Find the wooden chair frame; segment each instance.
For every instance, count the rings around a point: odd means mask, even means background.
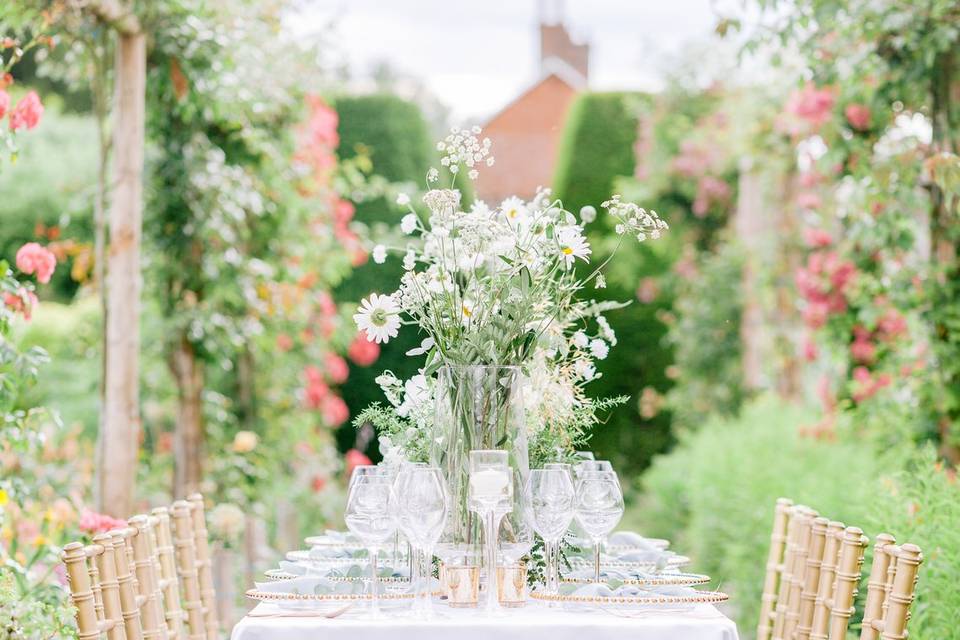
[[[887,534],[880,534],[874,547],[874,554],[870,577],[868,581],[868,592],[860,638],[864,640],[904,640],[907,636],[906,626],[910,618],[910,608],[914,599],[919,567],[923,560],[920,548],[912,544],[896,545],[893,537]]]

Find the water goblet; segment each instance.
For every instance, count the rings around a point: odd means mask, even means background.
[[[470,509],[478,514],[484,521],[485,560],[487,581],[487,595],[486,610],[489,615],[500,611],[496,581],[498,526],[501,516],[512,510],[513,492],[513,475],[509,466],[508,452],[500,450],[475,450],[470,452],[470,470],[468,500]]]
[[[546,564],[545,590],[547,594],[555,594],[559,592],[559,573],[558,566],[559,542],[569,527],[573,519],[576,494],[572,479],[568,470],[569,465],[546,465],[544,469],[535,469],[531,471],[528,487],[534,528],[544,541]]]
[[[603,540],[616,527],[623,515],[624,507],[622,492],[616,473],[611,471],[589,471],[581,474],[576,486],[575,515],[577,521],[590,538],[594,545],[595,581],[600,583],[600,557]]]
[[[394,486],[394,494],[399,527],[407,537],[416,552],[418,560],[413,579],[415,594],[414,608],[424,618],[432,617],[432,603],[430,583],[433,550],[443,532],[448,509],[448,501],[440,468],[423,466],[405,468],[400,472]]]
[[[382,614],[379,607],[379,582],[377,564],[378,548],[393,537],[397,528],[391,479],[385,476],[371,475],[357,478],[349,491],[345,515],[345,521],[349,530],[367,546],[370,559],[371,599],[370,613],[373,618],[381,618]]]

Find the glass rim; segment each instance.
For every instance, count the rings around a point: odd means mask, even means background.
[[[481,369],[505,369],[518,371],[521,369],[520,365],[494,365],[472,364],[458,364],[455,363],[442,365],[440,369],[466,369],[470,368]]]

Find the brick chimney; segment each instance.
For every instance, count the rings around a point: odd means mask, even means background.
[[[545,75],[553,69],[550,61],[561,61],[581,75],[585,83],[588,78],[589,58],[589,45],[585,43],[581,44],[573,42],[563,22],[562,15],[562,2],[557,2],[554,6],[553,16],[548,16],[543,2],[541,6],[540,17],[540,60],[541,74]]]

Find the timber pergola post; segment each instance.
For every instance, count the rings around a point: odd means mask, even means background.
[[[141,422],[139,411],[139,334],[141,278],[140,254],[143,201],[143,173],[145,128],[146,38],[135,15],[127,7],[116,0],[94,0],[84,5],[97,19],[113,27],[117,33],[113,149],[112,194],[109,212],[109,247],[107,253],[107,297],[104,370],[104,401],[99,439],[96,492],[100,511],[116,517],[128,517],[134,510],[133,504]]]

